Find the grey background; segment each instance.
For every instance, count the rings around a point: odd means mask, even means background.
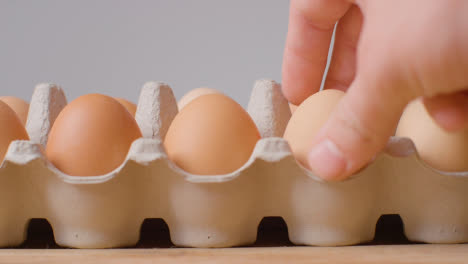
[[[222,90],[243,105],[247,105],[253,83],[256,79],[267,78],[281,82],[281,62],[287,28],[289,2],[284,0],[225,1],[219,0],[135,0],[0,0],[0,83],[1,95],[14,95],[29,100],[35,85],[40,82],[55,82],[63,87],[69,100],[83,94],[97,92],[137,101],[140,89],[146,81],[162,81],[171,85],[177,98],[193,88],[206,86]]]

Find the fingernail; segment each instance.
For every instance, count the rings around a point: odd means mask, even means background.
[[[311,169],[316,174],[320,177],[326,180],[336,180],[341,178],[346,171],[347,163],[345,158],[343,154],[336,145],[336,144],[331,141],[327,139],[313,147],[308,156],[308,162]]]

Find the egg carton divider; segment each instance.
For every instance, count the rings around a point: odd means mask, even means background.
[[[19,245],[25,240],[27,223],[33,218],[46,218],[52,226],[57,244],[77,248],[104,248],[134,246],[137,242],[142,221],[149,218],[162,218],[168,223],[172,242],[177,246],[200,247],[227,247],[253,244],[256,239],[258,225],[263,218],[269,216],[282,216],[288,226],[290,242],[300,245],[336,246],[362,243],[373,240],[376,222],[382,214],[399,214],[403,220],[405,233],[409,240],[433,243],[468,243],[468,172],[444,173],[431,168],[421,161],[411,141],[403,138],[392,138],[384,152],[365,168],[348,180],[341,182],[324,182],[298,164],[292,155],[288,144],[281,136],[291,115],[287,101],[282,97],[279,83],[262,79],[254,85],[248,111],[257,125],[263,138],[258,141],[250,158],[241,168],[230,174],[213,176],[193,175],[182,170],[168,159],[162,143],[166,132],[177,112],[177,104],[170,87],[162,83],[150,82],[143,86],[137,108],[136,119],[144,137],[134,141],[122,166],[105,175],[88,177],[69,176],[56,169],[46,158],[43,151],[50,128],[59,112],[67,103],[61,87],[49,84],[40,84],[33,94],[27,128],[31,141],[13,141],[0,168],[0,247]]]

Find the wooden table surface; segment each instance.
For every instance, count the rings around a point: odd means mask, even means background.
[[[204,263],[302,263],[468,263],[468,245],[378,245],[374,246],[326,247],[260,247],[213,249],[186,249],[180,248],[158,249],[115,249],[93,250],[65,249],[6,249],[0,250],[0,263],[127,263],[189,263],[193,264]]]
[[[27,241],[18,248],[0,249],[0,263],[168,263],[189,263],[193,264],[202,263],[305,263],[468,263],[468,244],[452,245],[440,245],[418,244],[408,241],[404,235],[401,219],[397,216],[389,216],[377,224],[375,240],[365,245],[342,247],[316,247],[294,246],[288,239],[287,228],[283,220],[279,218],[264,219],[258,230],[257,241],[254,245],[246,247],[215,249],[176,248],[170,241],[169,230],[163,221],[156,219],[147,221],[143,224],[139,243],[133,248],[90,250],[62,248],[55,243],[50,225],[44,220],[32,221],[29,226]]]

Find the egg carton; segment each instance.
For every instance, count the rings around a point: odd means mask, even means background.
[[[269,216],[281,216],[288,226],[289,238],[292,243],[302,245],[336,246],[362,243],[373,240],[376,222],[382,214],[399,214],[404,222],[404,231],[409,240],[433,243],[468,243],[468,173],[447,173],[435,170],[421,161],[412,142],[404,138],[391,138],[385,150],[372,163],[348,180],[341,182],[324,182],[296,162],[286,141],[281,138],[291,114],[287,102],[281,93],[279,84],[268,80],[260,80],[254,85],[248,109],[262,136],[248,161],[234,173],[211,176],[193,175],[182,170],[168,159],[162,143],[169,126],[178,111],[176,101],[170,87],[162,83],[149,82],[142,88],[135,118],[144,137],[134,141],[123,164],[107,175],[88,177],[69,176],[56,169],[44,156],[43,149],[52,124],[60,111],[66,104],[66,98],[61,88],[51,84],[39,84],[33,93],[26,127],[31,141],[12,141],[0,169],[0,247],[20,245],[25,239],[27,226],[31,218],[46,218],[52,226],[56,243],[62,246],[78,248],[106,248],[132,246],[138,242],[142,223],[146,218],[163,218],[169,227],[171,240],[176,246],[199,247],[227,247],[252,244],[256,239],[258,225],[263,218]]]

